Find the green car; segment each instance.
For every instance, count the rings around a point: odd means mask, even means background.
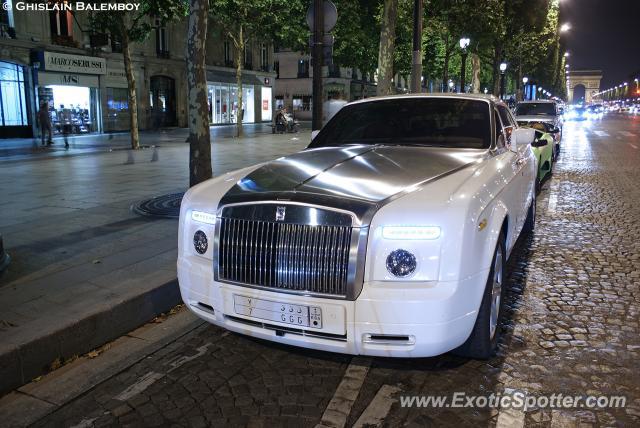
[[[519,122],[520,126],[532,128],[536,130],[536,137],[532,145],[532,149],[538,161],[538,170],[536,180],[536,189],[539,190],[543,180],[552,174],[554,149],[554,139],[550,132],[551,125],[543,122]]]

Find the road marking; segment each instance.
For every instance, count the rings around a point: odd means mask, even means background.
[[[608,137],[610,136],[607,132],[598,130],[594,130],[594,133],[600,137]]]
[[[161,379],[174,370],[188,362],[205,355],[208,348],[213,343],[206,343],[206,344],[198,348],[196,354],[189,356],[181,356],[176,359],[170,364],[170,368],[164,373],[153,372],[149,372],[140,378],[133,384],[131,385],[115,397],[115,399],[123,402],[128,400],[147,389],[157,381]]]
[[[345,426],[352,407],[358,395],[370,367],[371,359],[367,358],[356,357],[352,359],[350,364],[346,370],[342,380],[322,416],[320,423],[316,425],[316,428],[323,428],[328,427],[337,428],[341,428]]]
[[[395,386],[383,385],[355,423],[353,428],[376,427],[381,427],[389,412],[393,404],[399,400],[393,398],[393,395],[401,391],[401,388]]]
[[[630,146],[635,149],[639,149],[637,148],[639,147],[633,144],[629,143]]]
[[[618,132],[624,136],[629,137],[636,137],[636,134],[626,131],[620,131]]]

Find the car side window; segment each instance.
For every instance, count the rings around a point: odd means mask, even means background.
[[[499,114],[497,110],[495,110],[494,113],[495,128],[496,142],[496,148],[499,149],[505,148],[505,136],[501,120]]]

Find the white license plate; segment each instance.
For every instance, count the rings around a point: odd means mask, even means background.
[[[300,305],[279,302],[248,297],[234,294],[234,309],[236,314],[277,322],[295,325],[303,327],[322,328],[322,315],[320,307]]]

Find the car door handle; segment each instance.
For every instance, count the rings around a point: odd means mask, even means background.
[[[521,157],[516,160],[516,165],[519,166],[523,165],[526,161],[526,158],[522,157]]]

